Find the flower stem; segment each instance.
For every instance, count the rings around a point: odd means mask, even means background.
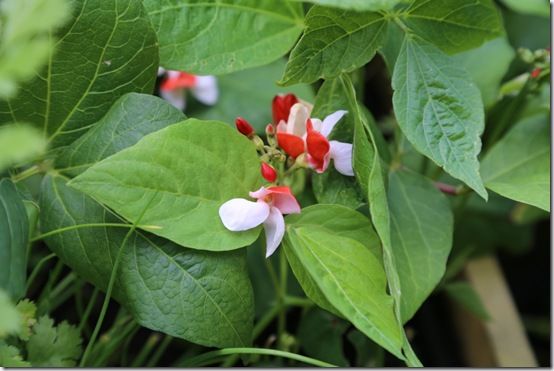
[[[43,265],[49,260],[55,257],[56,256],[53,252],[40,260],[34,268],[27,281],[26,290],[27,296],[29,296],[29,290],[31,286]]]
[[[278,327],[277,340],[277,344],[279,349],[284,349],[284,344],[283,340],[286,329],[286,309],[285,300],[287,289],[287,270],[288,268],[285,254],[283,249],[281,248],[279,252],[280,274],[280,291],[278,299],[279,304]]]

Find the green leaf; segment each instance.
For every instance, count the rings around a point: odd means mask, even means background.
[[[29,1],[13,0],[3,0],[0,6],[0,35],[0,97],[4,99],[14,97],[19,84],[31,78],[37,69],[47,62],[49,54],[54,46],[54,41],[49,37],[50,33],[67,20],[70,12],[69,2],[65,0],[33,0]]]
[[[285,66],[285,59],[281,58],[271,64],[218,77],[219,97],[217,104],[209,108],[198,106],[187,112],[191,117],[223,121],[233,126],[236,118],[240,115],[250,122],[259,134],[264,134],[266,125],[272,121],[271,104],[275,95],[283,93],[294,93],[300,98],[309,102],[314,101],[314,93],[309,85],[297,85],[286,89],[278,86],[275,82],[282,76]]]
[[[341,229],[336,229],[333,234],[324,228],[298,225],[287,220],[287,231],[284,245],[287,256],[295,255],[303,268],[328,302],[339,312],[367,336],[371,338],[399,358],[403,358],[401,351],[402,343],[401,331],[395,318],[392,299],[386,292],[386,277],[381,263],[370,250],[355,239],[344,237],[344,233],[336,234]],[[294,273],[303,286],[302,277]]]
[[[478,47],[485,41],[492,39],[500,35],[503,30],[500,15],[492,0],[414,0],[409,7],[398,14],[404,25],[408,27],[409,31],[435,45],[447,53],[454,53]]]
[[[479,296],[472,286],[465,282],[459,281],[461,282],[453,282],[444,286],[445,291],[451,298],[480,319],[484,321],[490,320],[491,318],[487,310],[484,306]]]
[[[31,334],[31,330],[32,326],[36,323],[36,317],[37,307],[33,302],[28,299],[24,299],[17,304],[16,308],[19,313],[21,320],[21,326],[18,335],[21,340],[28,341]]]
[[[160,42],[161,65],[168,69],[184,70],[190,73],[201,74],[223,74],[267,64],[284,55],[294,44],[303,28],[303,13],[301,5],[283,0],[276,2],[272,0],[242,0],[238,1],[228,0],[144,0],[144,4],[157,31]]]
[[[0,184],[0,287],[8,292],[12,298],[16,300],[23,296],[25,292],[27,261],[27,250],[29,235],[29,224],[25,207],[13,183],[8,179],[1,179]]]
[[[525,119],[519,122],[497,143],[492,147],[483,160],[482,167],[483,177],[487,187],[505,197],[522,202],[550,211],[550,148],[548,115],[540,114]]]
[[[64,321],[57,326],[54,326],[54,321],[46,316],[42,316],[33,327],[33,333],[27,343],[28,361],[35,367],[72,367],[76,365],[76,361],[81,353],[81,340],[78,329]]]
[[[305,354],[313,358],[321,360],[342,367],[347,367],[349,364],[343,352],[343,341],[342,337],[349,326],[347,322],[335,317],[328,313],[317,308],[312,308],[303,315],[298,326],[297,337]]]
[[[447,259],[452,247],[453,229],[453,216],[449,202],[441,192],[434,187],[433,183],[417,173],[406,171],[395,171],[390,173],[389,177],[388,198],[390,211],[393,253],[397,271],[399,276],[402,295],[400,305],[402,323],[407,322],[431,293],[445,273]]]
[[[0,288],[0,339],[12,334],[19,333],[22,329],[21,322],[22,320],[21,316],[16,307],[12,302],[8,295],[9,294]],[[5,366],[2,362],[0,365]]]
[[[44,70],[37,74],[33,80],[23,86],[15,99],[0,103],[0,122],[7,121],[29,122],[42,130],[49,139],[53,148],[69,144],[81,135],[104,115],[114,101],[125,93],[134,91],[150,93],[153,89],[158,65],[158,53],[156,35],[139,0],[73,0],[73,20],[55,36],[60,39]]]
[[[5,367],[31,367],[31,364],[28,362],[23,360],[21,355],[19,349],[14,346],[6,344],[4,341],[0,341],[0,366]]]
[[[334,169],[331,167],[321,174],[312,174],[312,183],[313,191],[318,202],[324,204],[338,204],[352,209],[356,209],[364,204],[364,196],[360,188],[356,182],[355,178],[345,176]]]
[[[495,103],[499,95],[500,84],[510,65],[515,55],[515,52],[508,42],[507,37],[503,36],[487,42],[478,48],[454,55],[453,57],[454,63],[461,65],[468,71],[473,81],[480,90],[484,105],[487,107]]]
[[[249,346],[253,324],[254,309],[252,289],[247,273],[245,251],[213,253],[188,249],[149,234],[135,232],[130,237],[123,253],[114,295],[133,315],[140,324],[151,329],[207,346],[223,347]],[[115,257],[127,232],[126,228],[96,227],[68,231],[46,239],[47,246],[81,276],[105,291]],[[60,178],[47,177],[44,181],[41,202],[41,224],[44,232],[66,227],[91,223],[114,223],[120,220],[89,197],[65,185],[65,181]],[[216,323],[217,331],[213,330]]]
[[[259,160],[252,142],[222,122],[190,119],[146,136],[136,144],[96,164],[71,181],[70,185],[90,195],[100,202],[105,204],[130,221],[135,222],[149,202],[150,206],[140,220],[143,225],[157,226],[151,232],[167,238],[183,246],[198,249],[217,251],[231,250],[249,245],[256,240],[260,232],[260,227],[242,232],[231,232],[225,228],[219,217],[219,207],[225,202],[236,197],[247,198],[249,191],[257,190],[261,182]]]
[[[361,13],[318,6],[313,6],[306,16],[307,27],[301,39],[292,51],[283,77],[279,84],[290,85],[302,82],[309,83],[321,78],[334,78],[342,73],[352,71],[367,63],[381,46],[386,38],[387,23],[382,14],[369,12]]]
[[[182,121],[186,118],[183,113],[163,100],[151,95],[129,93],[118,99],[104,117],[85,134],[62,151],[56,160],[55,165],[58,171],[74,176],[78,175],[97,162],[135,144],[144,136],[178,122]]]
[[[499,1],[512,10],[519,13],[533,15],[541,16],[546,18],[550,18],[550,11],[549,2],[546,0],[528,0],[524,1],[516,0],[501,0]]]
[[[41,132],[32,126],[25,124],[10,124],[0,126],[0,172],[13,165],[20,165],[44,153],[46,149],[46,142]]]
[[[480,137],[484,128],[484,116],[483,107],[479,91],[465,70],[455,65],[453,60],[434,46],[416,38],[406,37],[394,69],[392,85],[394,90],[393,101],[394,109],[400,128],[417,150],[431,159],[452,176],[463,181],[483,198],[488,198],[479,173],[479,164],[477,157],[481,149]]]
[[[412,0],[293,0],[296,1],[300,1],[313,3],[318,5],[338,8],[350,10],[363,11],[368,11],[391,10],[395,6],[400,3],[406,3]]]

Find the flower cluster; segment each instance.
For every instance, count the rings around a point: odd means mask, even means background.
[[[224,203],[219,210],[219,215],[225,227],[231,231],[245,231],[263,224],[266,237],[266,258],[274,253],[282,241],[285,230],[284,214],[300,213],[301,208],[288,186],[284,185],[296,169],[310,168],[319,173],[325,172],[331,161],[338,172],[347,176],[353,176],[352,159],[352,144],[329,140],[328,137],[335,126],[347,112],[342,110],[336,111],[322,120],[310,117],[313,105],[298,99],[294,94],[275,96],[272,105],[273,122],[266,126],[267,144],[256,134],[254,128],[242,117],[237,118],[235,123],[238,131],[254,142],[262,160],[260,172],[263,178],[272,185],[248,193],[255,201],[239,198],[232,199]]]
[[[206,105],[215,105],[218,99],[219,92],[215,76],[199,76],[180,71],[170,70],[166,70],[160,67],[158,70],[158,76],[162,78],[159,91],[162,98],[166,100],[179,110],[184,110],[186,106],[186,92],[189,90],[198,101]]]

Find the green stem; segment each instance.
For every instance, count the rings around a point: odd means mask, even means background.
[[[404,344],[403,348],[405,357],[405,362],[407,366],[412,367],[423,367],[422,363],[420,361],[414,352],[407,338],[406,337],[405,333],[403,334],[404,338]]]
[[[23,171],[13,176],[12,179],[13,182],[16,183],[23,180],[28,178],[40,172],[40,167],[36,165],[34,165]]]
[[[31,286],[43,265],[49,260],[55,257],[56,256],[53,252],[40,260],[34,268],[27,281],[26,290],[24,291],[28,294],[29,294],[29,290]]]
[[[39,313],[45,313],[47,312],[44,307],[46,306],[45,301],[48,299],[49,300],[53,285],[56,281],[62,270],[64,265],[61,260],[58,260],[52,271],[49,276],[46,286],[42,291],[37,301],[37,306]]]
[[[283,248],[279,252],[280,274],[280,292],[278,298],[279,307],[278,322],[277,344],[279,349],[284,349],[284,345],[283,340],[286,329],[286,313],[285,298],[287,290],[287,268],[288,268],[286,259]]]
[[[83,329],[86,324],[91,313],[97,298],[99,291],[99,289],[95,287],[89,302],[85,310],[80,322],[78,329],[80,333],[81,333]]]
[[[135,358],[130,367],[138,367],[142,365],[146,360],[158,342],[160,337],[157,333],[154,333],[149,336],[146,341],[139,353]]]
[[[170,335],[166,335],[165,336],[161,343],[156,350],[146,365],[146,367],[155,367],[158,363],[161,357],[162,356],[173,339]]]
[[[294,360],[319,367],[337,367],[337,366],[326,362],[293,353],[273,349],[257,348],[228,348],[224,349],[208,352],[192,358],[187,361],[183,364],[183,367],[192,367],[207,364],[208,361],[214,360],[223,355],[240,354],[255,354],[275,356]]]

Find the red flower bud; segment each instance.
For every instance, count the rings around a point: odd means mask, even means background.
[[[276,125],[282,120],[287,121],[290,111],[291,107],[298,102],[297,97],[293,94],[288,94],[286,95],[278,95],[274,97],[272,104],[273,123]]]
[[[275,134],[275,128],[273,124],[268,124],[265,129],[266,134],[267,136],[271,136]]]
[[[266,179],[268,182],[273,183],[277,178],[277,173],[275,169],[270,165],[264,162],[262,162],[261,167],[261,173],[264,179]]]
[[[538,78],[541,72],[541,68],[535,68],[531,73],[531,77],[534,78]]]
[[[235,121],[236,127],[239,132],[244,135],[248,137],[250,137],[254,134],[254,130],[252,126],[245,119],[241,117],[237,117]]]

